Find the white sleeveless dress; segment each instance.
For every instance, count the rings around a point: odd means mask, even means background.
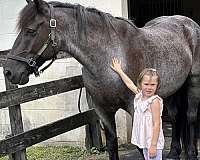
[[[153,126],[152,115],[150,105],[155,98],[158,98],[160,101],[161,106],[160,107],[160,120],[161,120],[160,127],[160,131],[158,140],[157,145],[157,149],[163,149],[164,147],[164,138],[162,126],[162,120],[161,118],[163,109],[163,100],[157,95],[155,95],[143,101],[142,100],[142,92],[141,92],[137,94],[136,95],[134,101],[134,114],[133,125],[132,134],[131,143],[139,147],[140,148],[150,148],[151,144],[152,135],[153,131]]]

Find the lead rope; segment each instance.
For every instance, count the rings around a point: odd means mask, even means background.
[[[82,87],[81,86],[79,93],[78,103],[78,107],[79,113],[82,113],[80,104],[82,91]],[[102,123],[100,119],[99,121],[100,129],[103,131],[105,131]]]
[[[78,107],[79,113],[82,113],[80,103],[82,91],[82,86],[80,89],[78,101]]]

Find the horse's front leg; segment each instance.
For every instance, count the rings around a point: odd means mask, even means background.
[[[108,117],[106,121],[103,122],[105,131],[106,141],[107,148],[109,155],[109,159],[112,160],[119,160],[118,151],[118,144],[116,128],[115,117],[115,113],[111,113],[106,116],[107,117]]]
[[[116,129],[115,116],[115,112],[106,111],[105,108],[105,106],[101,106],[94,102],[92,98],[92,97],[86,89],[86,95],[88,104],[90,107],[90,108],[94,107],[101,120],[103,123],[105,132],[106,140],[106,144],[109,155],[109,159],[112,160],[119,160],[118,153],[118,145]],[[109,109],[109,106],[106,108]]]

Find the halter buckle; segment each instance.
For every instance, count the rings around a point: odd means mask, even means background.
[[[51,28],[56,28],[56,19],[50,19],[50,22],[49,23]]]
[[[32,67],[35,67],[36,65],[36,61],[32,58],[31,57],[28,61],[28,65]]]

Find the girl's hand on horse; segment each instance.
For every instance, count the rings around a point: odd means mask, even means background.
[[[121,65],[121,61],[116,58],[113,58],[112,61],[111,67],[114,71],[118,73],[122,71]]]

